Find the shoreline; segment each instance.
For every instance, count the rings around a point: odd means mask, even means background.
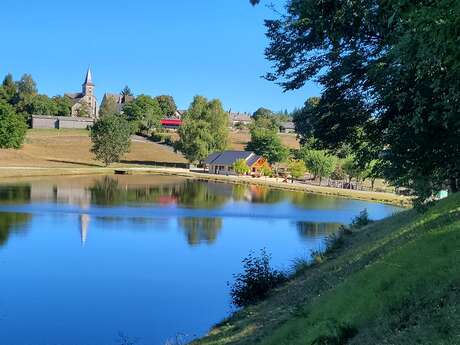
[[[120,171],[126,174],[149,174],[177,176],[202,180],[236,184],[248,184],[264,186],[272,188],[294,191],[301,191],[314,194],[337,197],[378,202],[407,208],[411,206],[411,198],[390,193],[342,189],[338,188],[297,183],[283,182],[276,181],[274,178],[257,178],[241,176],[235,176],[217,175],[200,172],[195,172],[179,168],[152,167],[150,168],[134,166],[115,166],[108,168],[103,167],[93,168],[76,168],[72,167],[66,168],[24,167],[0,167],[0,182],[7,182],[17,178],[38,177],[57,176],[100,175],[108,175],[115,174],[115,171]]]

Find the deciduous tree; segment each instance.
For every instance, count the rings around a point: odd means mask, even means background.
[[[131,128],[127,120],[121,115],[109,114],[97,120],[91,129],[90,134],[93,145],[91,151],[95,154],[97,159],[103,162],[107,166],[114,162],[118,162],[125,153],[129,152]]]
[[[190,106],[187,112],[183,118],[183,124],[179,130],[179,140],[176,145],[176,149],[182,152],[187,158],[191,162],[201,161],[207,157],[211,152],[226,150],[229,138],[228,121],[227,113],[223,109],[221,102],[217,100],[208,101],[204,96],[196,96]]]
[[[263,128],[259,128],[253,127],[251,130],[251,138],[250,142],[246,145],[246,150],[255,152],[257,154],[267,158],[270,163],[282,162],[287,159],[289,153],[287,148],[282,144],[280,139],[277,133],[273,130]]]
[[[319,149],[339,150],[345,143],[351,147],[359,165],[363,167],[374,159],[380,159],[385,177],[397,186],[409,187],[415,190],[421,201],[448,185],[454,193],[459,189],[460,173],[460,151],[458,111],[460,107],[460,47],[458,41],[460,2],[453,0],[425,1],[353,1],[287,0],[286,14],[276,19],[266,21],[267,33],[270,43],[266,50],[266,56],[273,64],[273,72],[267,75],[267,79],[279,82],[285,90],[299,89],[309,80],[318,80],[323,90],[319,103],[310,114],[316,145]]]
[[[161,95],[154,98],[158,101],[158,102],[162,112],[162,116],[166,117],[170,117],[174,115],[177,111],[177,107],[173,97],[168,95]]]

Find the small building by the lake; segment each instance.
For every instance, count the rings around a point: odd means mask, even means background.
[[[236,161],[241,159],[245,160],[250,170],[251,175],[258,175],[263,167],[269,166],[267,159],[254,153],[250,151],[224,151],[220,152],[216,152],[209,155],[204,162],[205,169],[207,169],[209,173],[213,174],[226,175],[236,175],[233,166]]]

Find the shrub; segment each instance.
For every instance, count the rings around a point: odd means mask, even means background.
[[[233,164],[233,169],[238,175],[242,175],[247,174],[250,172],[250,169],[248,165],[247,164],[246,160],[242,159],[237,159]]]
[[[246,258],[242,260],[244,272],[234,275],[235,280],[231,288],[230,294],[234,305],[238,307],[246,306],[257,302],[266,298],[269,292],[274,288],[287,281],[287,277],[286,273],[273,269],[270,265],[271,256],[267,253],[265,249],[261,249],[259,257],[254,256],[254,253],[250,253]]]
[[[367,209],[365,209],[361,211],[359,215],[354,218],[353,219],[351,223],[351,228],[357,229],[365,226],[372,222],[369,218],[368,214]]]

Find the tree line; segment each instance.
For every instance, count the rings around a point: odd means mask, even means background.
[[[286,0],[285,12],[277,18],[265,22],[269,43],[265,52],[266,57],[273,65],[272,71],[266,75],[266,79],[277,82],[286,90],[300,89],[308,80],[318,81],[323,90],[319,98],[307,102],[295,124],[303,142],[311,141],[314,147],[339,155],[348,150],[352,151],[360,168],[371,167],[375,173],[380,173],[395,186],[409,188],[418,198],[418,202],[422,203],[444,188],[456,193],[460,186],[460,59],[460,46],[458,42],[460,22],[460,2],[455,0],[423,1],[378,0],[333,2],[317,0]],[[254,6],[260,0],[250,0]]]

